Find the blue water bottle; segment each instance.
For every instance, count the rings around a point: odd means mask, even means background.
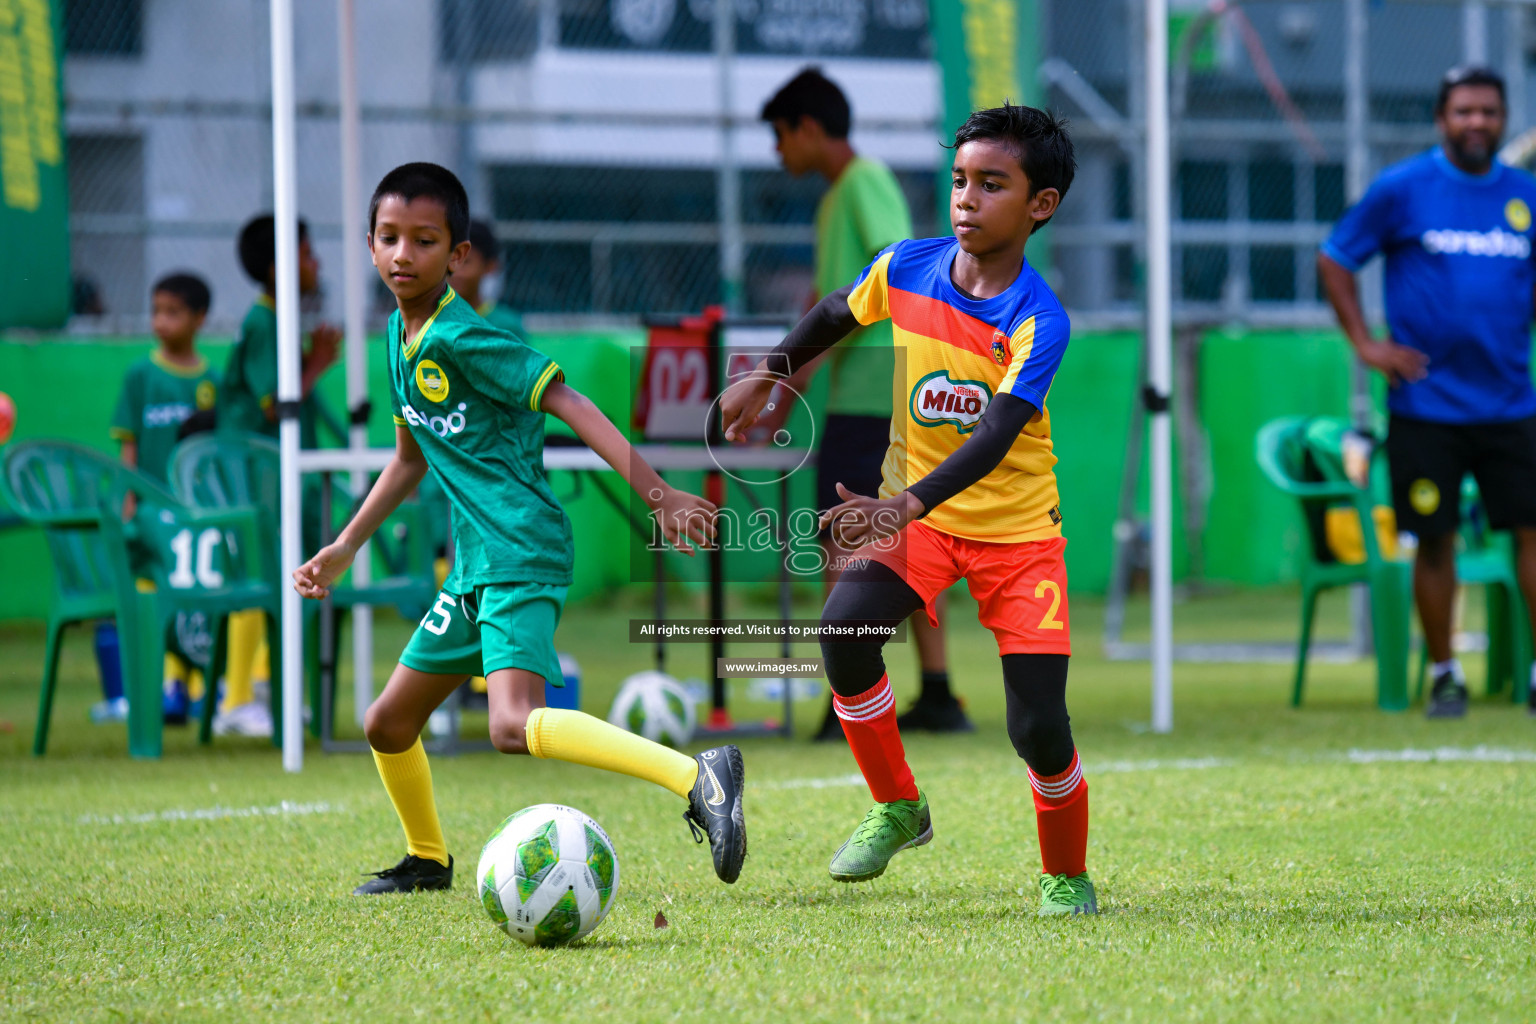
[[[580,710],[580,690],[581,674],[579,665],[574,657],[568,653],[559,652],[559,659],[564,683],[563,687],[546,687],[546,703],[548,707],[575,710]]]

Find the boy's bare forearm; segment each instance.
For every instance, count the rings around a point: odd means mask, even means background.
[[[544,411],[569,425],[580,440],[600,456],[643,498],[653,502],[655,492],[664,491],[667,486],[653,468],[634,452],[634,448],[613,423],[585,396],[564,384],[553,384],[545,390],[541,406]]]

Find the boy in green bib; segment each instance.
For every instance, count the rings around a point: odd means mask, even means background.
[[[195,413],[212,410],[217,400],[218,377],[196,348],[196,338],[210,306],[211,293],[203,279],[188,273],[176,273],[157,280],[152,291],[152,328],[159,342],[155,350],[129,367],[111,422],[111,436],[119,442],[122,463],[166,484],[169,458],[183,423]]]
[[[452,503],[456,563],[438,598],[415,632],[364,724],[376,764],[406,834],[407,856],[354,891],[363,894],[451,888],[453,863],[436,812],[430,768],[419,736],[431,713],[471,674],[487,677],[491,742],[503,753],[558,759],[639,777],[670,790],[688,802],[684,816],[700,843],[707,836],[718,877],[735,882],[746,851],[742,755],[733,744],[710,749],[692,758],[577,711],[544,707],[544,686],[563,684],[553,640],[571,578],[572,529],[543,472],[544,415],[556,415],[631,485],[653,511],[669,542],[688,554],[711,538],[714,505],[667,485],[591,402],[566,384],[557,364],[511,335],[488,324],[447,282],[470,248],[468,199],[457,177],[437,164],[411,163],[392,170],[377,186],[370,205],[368,240],[374,264],[399,305],[387,328],[387,354],[397,451],[340,537],[293,572],[296,589],[306,598],[323,598],[378,526],[432,469]]]
[[[189,273],[175,273],[159,279],[153,286],[151,327],[157,338],[157,347],[129,367],[110,423],[110,435],[119,442],[121,462],[162,483],[167,483],[169,458],[183,424],[195,414],[212,411],[218,397],[218,377],[196,348],[196,339],[211,304],[211,290],[201,278]],[[167,723],[180,724],[186,722],[191,702],[200,697],[205,687],[201,672],[169,651],[165,656],[163,710]],[[92,708],[91,717],[98,722],[126,720],[127,700],[119,693],[104,693],[104,700]],[[127,512],[132,512],[133,498],[130,494]]]

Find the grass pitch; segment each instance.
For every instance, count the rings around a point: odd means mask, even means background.
[[[403,841],[369,758],[310,752],[302,775],[284,775],[275,751],[258,740],[221,740],[200,751],[185,730],[171,732],[162,762],[129,762],[122,728],[87,724],[96,675],[84,633],[67,649],[52,752],[41,762],[28,756],[42,646],[37,628],[0,627],[0,822],[0,1018],[12,1020],[872,1020],[1530,1020],[1536,1000],[1536,722],[1505,700],[1476,700],[1467,720],[1437,723],[1374,711],[1368,665],[1317,665],[1304,709],[1287,708],[1289,666],[1179,666],[1174,734],[1148,733],[1147,667],[1099,658],[1099,607],[1077,600],[1070,702],[1094,802],[1089,862],[1104,912],[1096,919],[1036,919],[1038,857],[1027,777],[1005,738],[996,650],[966,597],[955,595],[950,636],[953,670],[980,730],[969,738],[908,737],[908,755],[933,804],[935,843],[900,855],[883,878],[857,887],[831,883],[825,864],[869,804],[846,749],[769,740],[746,743],[750,856],[738,885],[720,886],[680,818],[680,801],[643,783],[562,764],[479,754],[433,760],[440,810],[459,868],[454,892],[362,900],[348,895],[360,872],[394,863]],[[620,895],[613,913],[590,939],[569,949],[528,950],[496,932],[473,896],[473,869],[482,840],[510,810],[546,800],[578,805],[605,825],[621,857]],[[622,675],[649,666],[649,650],[620,642],[639,605],[569,610],[560,641],[582,661],[587,710],[602,711]],[[1285,592],[1201,600],[1180,610],[1184,631],[1221,639],[1288,636],[1296,598]],[[893,681],[904,700],[913,687],[910,652],[892,648]],[[704,647],[674,647],[672,670],[682,676],[704,666]],[[393,655],[409,627],[397,621],[380,627],[379,656]],[[800,703],[802,733],[820,716],[819,700]]]

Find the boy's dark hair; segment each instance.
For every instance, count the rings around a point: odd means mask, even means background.
[[[1452,68],[1445,73],[1440,83],[1434,110],[1437,116],[1444,112],[1452,90],[1460,86],[1490,86],[1495,88],[1499,94],[1501,107],[1507,105],[1505,81],[1502,76],[1492,69],[1485,66],[1469,65],[1460,65]]]
[[[242,229],[238,241],[237,250],[241,266],[249,278],[259,284],[266,284],[268,275],[275,265],[275,218],[268,213],[252,218]],[[301,217],[298,222],[298,238],[301,243],[307,240],[309,236],[307,224]]]
[[[831,139],[846,139],[850,131],[851,113],[847,98],[838,85],[823,75],[818,67],[810,66],[803,70],[781,88],[763,106],[760,115],[762,121],[770,123],[781,120],[787,123],[792,129],[798,127],[803,117],[809,117],[818,122]]]
[[[487,263],[501,262],[500,250],[492,228],[489,223],[478,219],[474,219],[469,222],[468,239],[473,250],[479,253]]]
[[[1046,188],[1055,188],[1064,199],[1075,176],[1075,155],[1067,121],[1047,111],[1032,107],[1015,105],[1005,101],[1004,106],[974,111],[957,130],[951,148],[956,149],[968,141],[997,140],[1012,149],[1029,181],[1032,196]],[[1044,226],[1051,218],[1036,223],[1034,231]]]
[[[455,246],[469,237],[470,227],[469,203],[466,191],[457,177],[449,170],[439,165],[427,162],[414,162],[401,165],[388,172],[380,181],[371,198],[369,210],[369,234],[373,233],[379,204],[385,196],[396,196],[408,203],[420,198],[428,198],[438,202],[444,207],[451,245]]]
[[[211,305],[211,291],[206,282],[199,276],[186,272],[177,272],[161,278],[152,286],[152,293],[166,293],[174,296],[186,305],[194,314],[206,314]]]

